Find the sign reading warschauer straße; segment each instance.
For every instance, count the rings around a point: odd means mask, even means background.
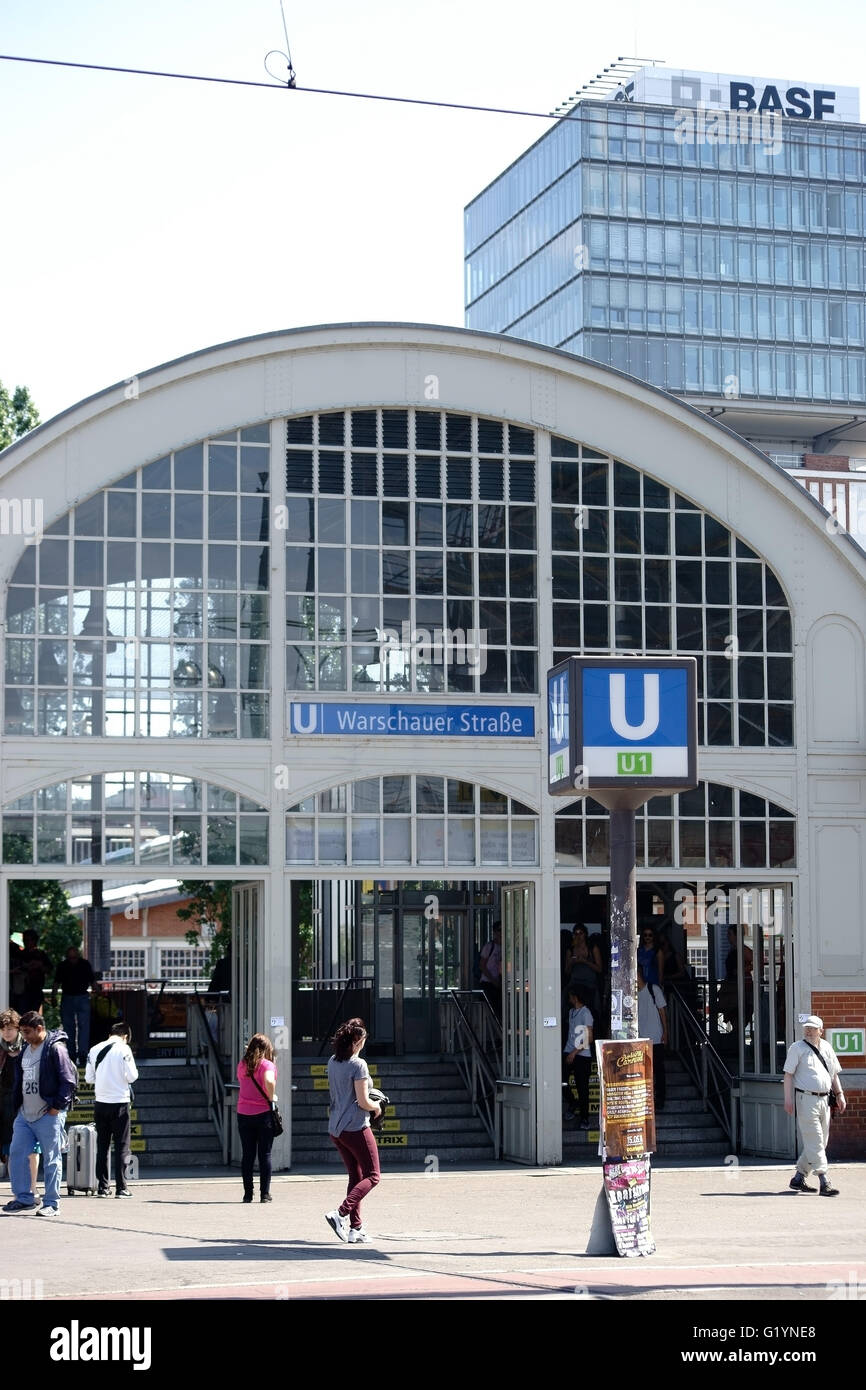
[[[289,733],[293,735],[448,737],[475,738],[482,737],[531,738],[535,736],[534,710],[531,706],[398,703],[291,702],[289,706]]]

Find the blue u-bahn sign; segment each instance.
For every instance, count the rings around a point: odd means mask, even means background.
[[[647,788],[655,792],[683,790],[697,785],[697,714],[695,658],[634,658],[571,657],[548,672],[548,790],[555,795]]]

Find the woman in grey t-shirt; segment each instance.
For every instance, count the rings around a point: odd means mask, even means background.
[[[347,1195],[340,1207],[326,1213],[325,1219],[342,1241],[349,1243],[367,1243],[368,1239],[361,1220],[361,1201],[380,1180],[378,1148],[370,1128],[370,1118],[380,1114],[379,1106],[368,1097],[370,1077],[366,1062],[359,1056],[368,1036],[362,1020],[355,1017],[339,1027],[333,1040],[334,1054],[327,1063],[330,1095],[329,1118],[329,1134],[341,1157],[348,1174]]]

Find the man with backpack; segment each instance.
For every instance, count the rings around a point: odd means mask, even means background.
[[[5,1215],[37,1214],[42,1217],[55,1217],[58,1211],[62,1164],[62,1153],[66,1112],[74,1101],[77,1084],[77,1072],[66,1049],[67,1035],[62,1029],[47,1032],[42,1014],[32,1009],[20,1018],[19,1029],[26,1045],[21,1055],[13,1097],[16,1114],[10,1151],[10,1179],[14,1198],[1,1209]],[[41,1147],[44,1167],[44,1200],[37,1197],[30,1174],[30,1156],[37,1141]]]
[[[96,1131],[96,1168],[97,1196],[109,1196],[108,1154],[112,1137],[114,1141],[115,1175],[115,1198],[131,1197],[126,1178],[130,1149],[131,1123],[131,1096],[130,1083],[138,1079],[138,1073],[130,1047],[131,1029],[128,1023],[120,1022],[112,1026],[108,1040],[94,1045],[87,1058],[85,1080],[94,1084],[94,1120]]]

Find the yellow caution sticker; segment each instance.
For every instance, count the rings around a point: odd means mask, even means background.
[[[329,1084],[327,1078],[318,1077],[314,1079],[313,1086],[314,1090],[329,1090]]]
[[[310,1074],[314,1076],[320,1076],[327,1075],[327,1065],[315,1064],[310,1066]]]
[[[142,1152],[146,1150],[147,1146],[146,1140],[142,1139],[135,1139],[131,1141],[130,1147],[133,1152]]]
[[[93,1110],[85,1109],[80,1109],[76,1107],[75,1111],[69,1115],[67,1122],[67,1130],[77,1125],[93,1124],[95,1119],[95,1115]],[[138,1112],[134,1108],[130,1113],[130,1119],[133,1121],[138,1118]]]
[[[383,1134],[376,1136],[379,1147],[392,1146],[408,1146],[408,1135],[403,1133],[397,1134],[393,1133]]]
[[[401,1121],[398,1119],[386,1119],[382,1121],[384,1131],[397,1131],[401,1129]]]

